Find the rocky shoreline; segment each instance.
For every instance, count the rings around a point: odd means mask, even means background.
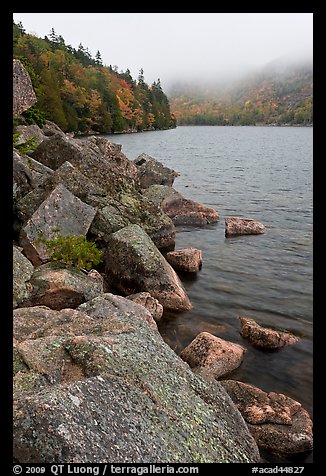
[[[13,150],[14,238],[13,256],[14,286],[14,459],[19,463],[152,462],[170,463],[229,462],[260,462],[259,448],[278,454],[293,454],[312,450],[312,422],[301,404],[281,394],[266,393],[255,387],[228,379],[245,357],[245,348],[203,331],[179,356],[161,339],[157,325],[165,310],[187,311],[193,307],[176,271],[199,272],[202,265],[201,251],[193,248],[174,250],[177,225],[203,226],[219,221],[217,210],[185,198],[172,187],[178,173],[144,153],[134,161],[127,160],[120,146],[96,135],[81,141],[66,135],[54,124],[48,121],[42,129],[35,125],[15,128],[23,144],[33,137],[37,138],[37,147],[23,156],[17,148]],[[92,270],[54,264],[45,242],[59,236],[79,235],[94,243],[102,251],[103,263]],[[250,319],[241,318],[243,335],[251,345],[277,347],[295,344],[297,337],[263,328]],[[26,71],[18,61],[14,61],[14,114],[20,114],[35,103],[36,98]],[[227,217],[226,236],[265,233],[266,227],[251,218]]]

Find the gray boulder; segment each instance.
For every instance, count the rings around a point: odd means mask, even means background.
[[[24,300],[28,299],[32,290],[32,287],[29,281],[33,273],[34,268],[31,262],[23,255],[18,247],[13,246],[13,307],[16,307],[21,304]]]
[[[23,144],[27,141],[34,138],[36,146],[37,145],[39,145],[42,141],[47,139],[47,138],[43,133],[39,126],[35,124],[34,124],[26,126],[22,125],[16,126],[13,131],[19,134],[17,145]]]
[[[202,332],[181,352],[180,357],[189,364],[193,371],[209,377],[213,377],[217,379],[225,376],[240,366],[246,349],[239,345],[222,339],[207,332]]]
[[[251,344],[257,347],[262,348],[275,349],[294,344],[299,341],[299,337],[294,335],[289,332],[284,332],[276,330],[261,326],[252,319],[244,317],[239,317],[241,325],[240,333],[244,338],[248,339]]]
[[[140,180],[140,184],[141,188],[146,188],[152,185],[156,184],[161,185],[172,186],[175,179],[177,177],[181,174],[165,166],[159,161],[145,153],[141,153],[134,161],[138,169]]]
[[[225,236],[228,237],[242,235],[252,235],[263,234],[266,230],[265,226],[261,223],[255,220],[250,218],[230,217],[225,217]]]
[[[13,115],[18,115],[25,111],[34,105],[37,101],[30,77],[28,73],[22,64],[19,60],[14,59],[13,62]]]
[[[49,239],[54,237],[58,233],[63,236],[70,235],[86,235],[87,232],[96,213],[94,208],[84,203],[67,190],[63,185],[59,184],[34,213],[25,226],[21,231],[20,238],[20,243],[23,248],[26,255],[31,260],[33,264],[37,266],[49,260],[50,257],[41,239]]]
[[[169,217],[157,206],[137,192],[133,191],[120,194],[117,198],[110,196],[103,198],[98,196],[94,197],[89,195],[85,200],[93,206],[98,206],[98,212],[92,224],[91,232],[108,243],[111,235],[115,232],[126,226],[133,224],[139,225],[151,238],[158,248],[173,249],[175,242],[175,228],[173,223]]]
[[[20,388],[14,398],[14,457],[17,462],[26,463],[73,463],[122,462],[126,463],[239,462],[259,462],[259,454],[257,447],[242,418],[219,382],[208,382],[195,375],[164,342],[157,331],[151,328],[143,317],[148,311],[130,300],[107,293],[81,305],[78,310],[51,311],[56,315],[51,322],[44,318],[42,328],[41,317],[34,324],[35,331],[17,345],[22,360],[28,359],[36,377],[40,376],[48,381],[48,385],[38,390],[32,385],[24,391]],[[48,360],[40,358],[47,348],[52,358]],[[70,364],[60,365],[65,360],[65,356],[70,358]],[[28,375],[23,369],[18,374]],[[37,353],[37,340],[41,344]]]
[[[104,292],[102,276],[95,270],[86,273],[75,268],[59,268],[53,264],[45,264],[36,268],[30,280],[31,291],[29,297],[23,303],[23,307],[32,306],[38,306],[43,305],[56,310],[67,308],[74,308],[86,301],[91,299]]]
[[[227,380],[220,382],[228,393],[246,421],[249,429],[260,448],[278,454],[295,454],[311,450],[313,446],[312,422],[308,413],[300,403],[282,394],[271,392],[267,393],[257,387],[237,381]]]
[[[219,218],[218,212],[212,208],[197,202],[184,198],[181,194],[171,187],[160,185],[154,185],[142,191],[143,195],[161,207],[164,212],[170,217],[175,225],[199,226],[217,222]]]
[[[111,235],[108,245],[105,258],[106,266],[106,273],[109,280],[123,292],[128,295],[137,292],[148,292],[160,302],[164,308],[184,311],[192,308],[190,301],[178,277],[173,269],[164,258],[148,235],[143,230],[139,225],[130,225]]]

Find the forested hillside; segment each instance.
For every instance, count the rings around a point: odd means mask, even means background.
[[[13,51],[14,57],[22,62],[30,74],[38,101],[36,106],[27,111],[28,116],[40,121],[44,118],[56,122],[64,131],[81,132],[94,132],[109,133],[113,132],[160,129],[175,127],[175,120],[170,111],[169,101],[162,89],[159,79],[150,86],[145,82],[142,68],[136,81],[133,79],[128,69],[124,72],[118,72],[117,67],[104,66],[99,50],[93,59],[88,49],[80,43],[78,50],[66,44],[64,38],[52,29],[48,36],[41,38],[25,32],[23,25],[13,23]]]
[[[312,66],[304,65],[286,68],[283,67],[282,71],[278,71],[275,65],[250,78],[244,79],[222,90],[211,87],[205,90],[200,87],[184,88],[180,87],[176,90],[171,92],[170,97],[171,110],[177,119],[178,124],[211,125],[244,125],[269,124],[282,125],[286,124],[293,125],[313,125],[313,77]]]

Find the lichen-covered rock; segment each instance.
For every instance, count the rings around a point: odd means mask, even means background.
[[[217,379],[228,374],[240,366],[246,349],[239,345],[219,338],[207,332],[202,332],[181,352],[180,357],[187,362],[194,371],[203,375],[211,376]]]
[[[114,158],[103,152],[103,144],[99,147],[95,140],[89,139],[83,141],[62,136],[57,133],[39,145],[32,155],[35,159],[56,171],[64,162],[68,161],[90,180],[110,194],[117,194],[122,191],[133,189],[138,178],[135,174],[132,163],[119,151]]]
[[[88,274],[75,268],[59,268],[53,264],[45,264],[36,268],[30,280],[30,284],[32,287],[29,298],[23,302],[23,306],[36,306],[43,305],[56,310],[67,308],[74,308],[86,301],[91,299],[104,292],[103,285],[103,277],[95,270],[91,270]]]
[[[140,184],[141,188],[146,188],[152,185],[157,184],[161,185],[172,186],[176,177],[180,175],[179,173],[165,166],[160,162],[147,154],[142,153],[133,161],[137,166],[140,178]]]
[[[219,217],[218,212],[212,208],[197,202],[185,198],[178,192],[171,187],[160,185],[154,185],[142,191],[143,195],[155,203],[160,205],[162,209],[172,220],[175,225],[180,225],[199,226],[218,222]]]
[[[175,272],[158,250],[153,242],[140,226],[136,225],[130,225],[111,235],[108,245],[105,258],[106,264],[106,272],[109,279],[122,291],[126,294],[132,294],[136,292],[148,292],[160,302],[164,308],[178,310],[182,311],[191,309],[192,305],[178,277]]]
[[[23,248],[25,253],[35,266],[39,265],[49,260],[50,256],[44,244],[41,239],[49,239],[53,237],[58,233],[63,236],[70,235],[86,235],[89,228],[96,213],[94,208],[84,203],[65,188],[63,185],[59,184],[48,197],[39,207],[28,221],[25,227],[21,230],[20,243]]]
[[[19,125],[14,128],[14,132],[18,133],[19,134],[18,139],[16,143],[16,145],[24,144],[27,140],[34,139],[35,143],[35,145],[39,145],[42,141],[47,139],[47,138],[43,133],[39,126],[35,124],[34,124],[26,126],[24,125]]]
[[[20,249],[13,245],[13,307],[16,307],[21,304],[24,300],[28,299],[32,290],[32,287],[29,281],[33,273],[34,268],[31,262],[21,253]]]
[[[53,172],[52,170],[28,156],[20,156],[14,149],[13,154],[13,193],[14,203],[18,210],[19,207],[19,201],[36,188],[41,187],[52,176]]]
[[[311,450],[313,446],[312,423],[308,413],[300,403],[284,395],[273,392],[267,393],[257,387],[237,381],[228,380],[221,382],[247,423],[250,431],[260,448],[279,454],[293,454]]]
[[[127,296],[127,300],[128,299],[141,305],[145,307],[151,314],[156,322],[160,320],[162,318],[163,314],[163,307],[156,298],[152,297],[150,293],[146,292],[140,292],[142,293],[138,293]]]
[[[266,228],[263,224],[259,222],[254,219],[249,218],[231,217],[225,217],[225,236],[228,237],[242,235],[253,235],[262,234],[266,232]]]
[[[158,248],[173,249],[175,242],[175,228],[170,218],[166,216],[160,208],[134,190],[130,192],[122,193],[117,197],[108,196],[104,197],[89,195],[86,199],[87,203],[98,207],[98,212],[92,224],[91,231],[94,235],[108,242],[112,234],[124,227],[132,224],[136,224],[142,227],[145,232],[149,235]]]
[[[166,254],[166,259],[173,268],[177,271],[192,272],[192,273],[197,272],[201,269],[202,265],[202,251],[195,248],[189,247],[184,249],[172,251]]]
[[[65,372],[61,373],[61,383],[54,384],[60,373],[60,365],[39,359],[40,355],[29,363],[45,374],[33,371],[36,378],[53,376],[52,382],[37,391],[34,386],[28,384],[25,392],[20,388],[14,399],[14,460],[23,463],[43,462],[78,463],[106,462],[149,463],[154,461],[162,463],[201,462],[259,462],[257,447],[242,418],[225,391],[218,382],[208,382],[195,375],[162,339],[157,331],[151,328],[143,317],[143,313],[150,314],[144,307],[120,296],[105,294],[79,306],[79,310],[51,311],[57,315],[57,323],[44,320],[41,326],[28,336],[28,340],[18,345],[25,350],[24,358],[33,355],[32,348],[36,349],[38,340],[42,342],[41,349],[56,342],[71,359],[71,365],[79,369],[79,378],[62,380]],[[51,352],[57,363],[62,362],[62,354]],[[74,314],[68,323],[64,316],[69,311]],[[26,382],[31,373],[21,371],[16,374],[23,374]],[[86,331],[77,323],[81,319]]]
[[[284,332],[276,330],[261,326],[252,319],[245,317],[239,317],[241,325],[240,333],[244,338],[248,339],[251,344],[257,347],[262,348],[275,349],[294,344],[299,341],[299,337],[296,336],[288,332]]]
[[[25,111],[34,105],[37,101],[30,77],[28,73],[22,64],[19,60],[14,59],[13,62],[13,115],[18,115]]]
[[[62,131],[58,125],[51,121],[46,120],[45,123],[45,124],[42,128],[42,132],[47,138],[56,134],[66,137],[66,134]]]
[[[13,154],[13,199],[14,205],[32,189],[32,174],[28,166],[22,160],[21,156],[14,149]]]

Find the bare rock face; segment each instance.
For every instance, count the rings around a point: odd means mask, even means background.
[[[56,310],[60,310],[66,308],[74,308],[86,301],[91,299],[104,292],[103,287],[103,278],[96,270],[92,270],[87,274],[75,268],[68,269],[64,268],[59,268],[52,264],[45,264],[36,268],[30,280],[30,285],[33,287],[29,297],[23,304],[25,306],[38,306],[43,305]]]
[[[185,249],[177,250],[166,253],[166,259],[169,263],[176,271],[193,272],[197,272],[201,269],[202,265],[202,251],[191,247]]]
[[[211,376],[217,379],[226,375],[240,366],[246,349],[240,345],[229,342],[219,338],[207,332],[202,332],[181,352],[180,357],[189,364],[193,371],[198,372],[203,375]]]
[[[20,61],[14,59],[13,62],[13,115],[18,115],[25,111],[34,105],[37,101],[30,77],[28,73]]]
[[[176,273],[159,251],[153,242],[140,226],[136,225],[130,225],[111,235],[108,245],[106,255],[106,273],[111,282],[127,295],[143,291],[148,292],[160,302],[164,308],[178,310],[182,311],[191,309],[192,305]]]
[[[218,212],[214,209],[197,202],[184,198],[181,194],[171,187],[160,185],[152,185],[147,189],[143,190],[142,194],[160,206],[164,212],[170,217],[175,225],[199,226],[218,222],[219,217]]]
[[[142,293],[138,293],[127,296],[125,297],[128,299],[145,307],[151,314],[156,322],[160,320],[162,318],[163,314],[163,307],[156,298],[152,297],[150,293],[146,292],[140,292]]]
[[[34,268],[31,262],[21,253],[20,249],[13,245],[13,307],[16,307],[29,297],[32,290],[32,287],[29,281],[33,273]]]
[[[225,235],[226,237],[242,235],[252,235],[263,234],[266,230],[265,226],[261,223],[253,219],[249,218],[229,217],[225,217]]]
[[[237,381],[227,380],[221,382],[247,423],[249,429],[260,448],[264,449],[277,454],[295,454],[313,449],[312,422],[307,411],[302,407],[300,403],[282,394],[271,392],[267,393],[257,387]]]
[[[250,343],[257,347],[263,348],[274,349],[280,348],[289,345],[291,345],[299,341],[299,337],[287,332],[284,332],[263,327],[258,324],[252,319],[244,317],[239,317],[241,324],[241,328],[240,333],[244,338],[248,339]]]
[[[172,186],[175,179],[177,177],[181,174],[165,166],[160,162],[154,158],[144,153],[142,153],[136,158],[134,162],[137,166],[140,178],[140,184],[141,188],[146,188],[152,185],[157,184],[161,185]]]
[[[48,197],[39,207],[28,221],[26,225],[21,232],[20,243],[23,248],[26,255],[31,260],[33,264],[37,266],[49,260],[49,255],[44,245],[40,240],[40,238],[50,239],[58,233],[63,236],[70,235],[86,235],[89,228],[96,213],[94,208],[84,203],[67,190],[63,185],[59,184]]]

